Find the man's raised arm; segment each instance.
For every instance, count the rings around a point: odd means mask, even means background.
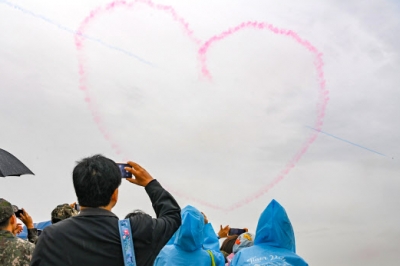
[[[134,183],[140,186],[144,186],[146,191],[150,198],[152,205],[158,219],[153,219],[152,232],[152,237],[154,252],[157,254],[164,246],[180,226],[181,224],[181,210],[178,204],[171,194],[163,188],[157,180],[153,179],[149,173],[146,170],[136,163],[132,162],[127,163],[133,168],[124,168],[133,174],[136,178],[127,178],[128,182]]]

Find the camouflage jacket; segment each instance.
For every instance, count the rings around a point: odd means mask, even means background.
[[[27,241],[18,238],[8,231],[0,230],[0,265],[5,266],[22,266],[29,265],[32,257],[33,252],[35,245]]]

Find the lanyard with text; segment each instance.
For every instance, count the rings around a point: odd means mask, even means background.
[[[136,266],[136,263],[134,249],[130,222],[129,218],[124,220],[119,220],[119,230],[123,255],[124,263],[125,266]]]

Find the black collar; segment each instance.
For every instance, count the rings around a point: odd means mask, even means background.
[[[109,216],[118,218],[113,212],[106,210],[102,208],[89,208],[89,207],[80,211],[80,212],[78,216]]]

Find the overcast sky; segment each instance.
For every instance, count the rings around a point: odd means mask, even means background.
[[[96,0],[78,1],[0,0],[0,100],[0,147],[19,157],[36,175],[0,178],[0,196],[25,209],[38,221],[49,220],[51,210],[58,204],[76,201],[70,174],[77,160],[100,152],[116,161],[133,160],[138,162],[174,194],[182,207],[190,203],[207,214],[215,229],[221,224],[249,228],[254,233],[259,215],[273,197],[285,207],[295,230],[298,253],[311,265],[397,265],[400,258],[399,202],[400,144],[400,74],[400,5],[395,1],[372,0],[368,2],[323,0],[291,1],[248,0],[232,1],[203,1],[154,0],[155,4],[171,6],[175,12],[168,12],[160,6],[150,7],[149,3],[105,9],[108,1]],[[323,97],[315,54],[293,38],[264,29],[245,28],[209,45],[203,62],[198,52],[205,42],[246,21],[267,23],[280,29],[291,30],[323,54],[323,72],[329,97],[327,104]],[[133,209],[141,209],[155,215],[144,189],[123,181],[118,204],[113,211],[121,217]],[[323,119],[322,133],[315,132],[319,117]],[[74,33],[78,28],[85,37],[75,38]],[[211,77],[204,75],[206,67]]]

